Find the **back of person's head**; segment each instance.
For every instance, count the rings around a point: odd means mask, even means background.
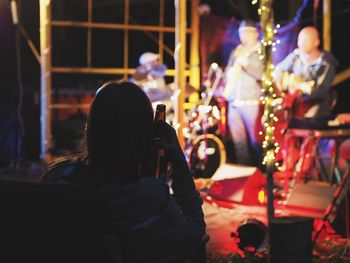
[[[112,81],[103,85],[98,91],[92,103],[88,117],[87,128],[87,147],[90,171],[103,180],[128,181],[135,181],[139,177],[140,173],[150,173],[150,164],[148,160],[152,153],[153,123],[153,111],[152,106],[146,94],[136,85],[130,82],[118,81]]]

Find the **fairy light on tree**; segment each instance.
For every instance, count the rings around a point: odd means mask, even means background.
[[[276,169],[279,169],[279,163],[275,162],[275,157],[279,149],[279,145],[275,141],[275,135],[274,137],[275,128],[274,123],[279,120],[274,113],[274,100],[277,96],[274,89],[273,82],[274,84],[273,76],[273,72],[275,68],[272,61],[272,52],[276,50],[277,43],[274,40],[274,36],[279,26],[274,27],[273,8],[273,0],[260,0],[260,5],[258,9],[258,13],[260,17],[260,24],[262,29],[263,37],[261,41],[260,58],[263,59],[264,70],[262,78],[262,90],[261,88],[262,95],[260,100],[264,107],[263,118],[263,129],[260,133],[264,139],[262,146],[264,153],[262,164],[266,167],[267,177],[268,217],[269,223],[274,217],[273,192],[273,174]],[[256,4],[258,0],[253,0],[251,4]]]
[[[264,72],[262,78],[262,95],[260,99],[261,103],[264,105],[263,120],[263,129],[260,133],[264,138],[262,146],[264,151],[264,155],[262,163],[266,166],[267,170],[272,172],[279,167],[279,164],[275,162],[275,156],[279,149],[278,144],[274,142],[275,137],[274,134],[275,129],[273,124],[278,120],[274,113],[273,106],[274,108],[273,102],[277,95],[276,94],[273,87],[273,71],[275,68],[272,62],[272,52],[276,50],[276,43],[274,40],[274,36],[277,31],[279,25],[274,28],[273,10],[272,8],[273,0],[260,0],[260,6],[257,13],[260,15],[260,22],[263,34],[263,38],[261,41],[260,57],[264,62]],[[258,0],[252,0],[252,5],[257,4]]]

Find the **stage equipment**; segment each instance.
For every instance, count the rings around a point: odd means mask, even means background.
[[[248,248],[254,248],[254,250],[258,252],[263,250],[267,248],[267,228],[265,224],[258,220],[254,219],[247,219],[242,222],[237,229],[232,235],[234,237],[238,238],[238,247],[243,251]]]
[[[165,88],[155,88],[144,90],[151,102],[156,102],[161,101],[168,100],[173,96],[174,92],[169,88],[163,87]]]
[[[312,240],[313,220],[312,218],[294,217],[281,217],[272,219],[270,223],[269,235],[270,239],[270,262],[273,263],[312,263]]]
[[[214,100],[213,96],[216,89],[222,76],[222,71],[217,65],[212,64],[209,69],[205,89],[202,93],[202,103],[197,106],[192,110],[187,113],[186,126],[183,131],[183,134],[186,142],[185,151],[189,165],[193,173],[194,177],[209,178],[211,177],[220,165],[226,163],[226,153],[224,144],[222,141],[221,137],[225,136],[224,132],[226,131],[226,104],[222,102]]]
[[[259,192],[265,189],[266,181],[261,171],[255,167],[242,165],[222,164],[211,178],[212,182],[210,189],[208,194],[213,198],[217,200],[239,203],[246,205],[260,205],[262,204],[259,199]]]
[[[324,182],[310,182],[306,184],[299,183],[295,186],[290,193],[286,201],[286,212],[294,215],[299,216],[317,218],[322,218],[328,206],[331,204],[333,196],[336,190],[336,187]]]
[[[350,138],[350,125],[340,125],[332,120],[319,120],[311,118],[304,118],[302,119],[294,118],[289,122],[287,134],[285,135],[299,138],[303,138],[303,143],[301,147],[301,152],[305,154],[300,155],[300,168],[296,170],[294,178],[297,182],[308,180],[307,175],[310,175],[314,164],[318,163],[322,171],[325,176],[324,180],[333,183],[340,184],[342,178],[335,172],[338,161],[338,150],[341,143],[345,139]],[[328,174],[322,162],[322,158],[318,157],[322,154],[317,151],[317,147],[321,139],[335,139],[335,154],[331,157],[330,171]]]
[[[325,213],[324,214],[321,224],[319,224],[315,235],[313,239],[313,243],[315,244],[320,234],[324,227],[326,222],[330,220],[331,216],[337,214],[338,210],[337,210],[339,202],[339,198],[343,195],[344,188],[345,190],[345,196],[346,198],[344,202],[348,201],[348,197],[347,194],[349,194],[347,189],[347,185],[349,182],[350,172],[350,168],[347,168],[342,177],[342,180],[334,193],[331,203],[329,204]],[[345,221],[349,221],[349,213],[344,215],[346,216]],[[349,229],[349,222],[346,222],[345,227]]]
[[[333,229],[344,238],[349,238],[350,236],[350,185],[348,181],[348,187],[346,188],[346,192],[342,195],[341,196],[340,201],[337,206],[335,215],[330,216],[330,222]]]
[[[190,167],[195,177],[206,178],[211,178],[220,165],[226,163],[226,151],[224,145],[220,139],[216,136],[212,134],[204,134],[196,138],[191,144],[188,150]]]

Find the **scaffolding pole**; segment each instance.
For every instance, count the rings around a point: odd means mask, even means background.
[[[185,76],[186,66],[186,0],[175,0],[175,5],[176,19],[175,24],[176,28],[175,33],[175,52],[174,56],[175,62],[175,70],[176,72],[174,81],[176,86],[180,91],[175,109],[175,118],[177,126],[177,132],[179,141],[182,148],[184,148],[183,127],[183,107],[185,95],[186,75]]]
[[[174,54],[176,69],[168,69],[165,76],[175,76],[175,82],[180,90],[180,94],[178,98],[178,102],[175,106],[175,114],[177,122],[180,126],[178,134],[182,147],[184,143],[182,131],[183,115],[183,107],[185,91],[186,78],[190,76],[192,80],[196,82],[193,86],[199,87],[199,72],[191,74],[190,70],[195,70],[199,64],[199,56],[198,46],[199,38],[198,34],[199,29],[195,25],[199,25],[198,4],[200,0],[194,0],[191,6],[196,6],[195,11],[192,15],[192,25],[191,29],[186,28],[186,0],[176,0],[176,28],[172,27],[164,26],[165,8],[165,0],[160,0],[160,15],[159,26],[135,25],[129,23],[131,18],[129,13],[131,0],[124,0],[124,22],[119,24],[111,23],[101,23],[93,21],[93,0],[87,0],[87,21],[64,21],[52,20],[51,14],[52,10],[52,0],[40,0],[40,41],[41,83],[41,111],[40,115],[41,127],[41,145],[40,156],[43,161],[47,163],[51,161],[52,157],[51,151],[53,147],[51,118],[53,109],[61,109],[72,108],[72,105],[60,104],[61,103],[52,104],[52,74],[86,74],[123,75],[125,79],[129,75],[134,73],[134,69],[129,68],[129,31],[143,31],[153,40],[151,32],[159,32],[159,41],[158,39],[160,58],[162,62],[164,50],[172,55],[172,51],[164,45],[164,33],[172,33],[176,32],[176,43],[179,53]],[[86,52],[87,64],[82,67],[59,67],[52,65],[52,36],[51,31],[58,27],[75,28],[87,28]],[[93,29],[124,30],[124,53],[123,68],[109,68],[93,67]],[[191,59],[191,68],[186,63],[186,33],[191,33],[193,29],[195,32],[191,44],[191,52],[193,49],[194,55]],[[74,108],[87,108],[85,104],[73,105]]]
[[[50,162],[51,157],[49,152],[52,147],[51,132],[51,111],[49,110],[49,106],[51,103],[51,87],[52,83],[51,68],[51,24],[51,0],[40,0],[40,42],[41,76],[41,111],[40,115],[41,131],[41,159],[46,162]]]
[[[331,50],[331,2],[333,1],[329,0],[323,0],[323,49],[330,52]]]
[[[198,8],[199,8],[199,4],[200,0],[192,0],[191,3],[192,4],[191,11],[192,16],[191,17],[192,22],[191,29],[191,42],[190,63],[190,84],[194,87],[199,90],[200,86],[200,66],[199,45],[199,38],[200,20]]]

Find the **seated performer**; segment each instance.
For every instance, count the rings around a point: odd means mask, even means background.
[[[149,52],[145,52],[140,56],[139,61],[140,65],[136,68],[134,73],[132,77],[130,78],[130,82],[134,83],[141,87],[151,101],[155,110],[155,103],[161,103],[167,105],[167,114],[169,111],[172,107],[172,103],[170,100],[175,92],[171,89],[170,85],[166,85],[165,78],[167,67],[163,64],[159,62],[159,54]]]
[[[143,88],[145,92],[146,92],[152,89],[161,89],[165,88],[165,82],[164,78],[167,67],[163,64],[158,61],[160,55],[153,53],[149,52],[145,52],[140,56],[139,61],[140,65],[136,68],[134,73],[131,79],[131,81],[137,84]]]
[[[319,50],[320,41],[318,32],[316,28],[309,26],[302,29],[298,36],[298,47],[290,54],[276,67],[275,76],[276,83],[282,91],[295,96],[293,117],[318,118],[326,118],[330,116],[330,94],[332,82],[335,76],[337,61],[331,53]]]
[[[332,82],[335,76],[337,61],[331,53],[325,51],[321,51],[319,47],[320,43],[319,34],[316,28],[308,26],[301,30],[298,36],[298,48],[286,57],[281,63],[277,65],[275,72],[275,81],[277,86],[281,92],[286,94],[285,99],[286,107],[291,109],[291,117],[304,118],[309,118],[326,119],[330,117],[331,111],[331,106],[330,95]],[[301,142],[293,138],[284,138],[284,145],[289,145],[284,150],[284,169],[293,171],[296,163],[299,158],[300,146]]]

